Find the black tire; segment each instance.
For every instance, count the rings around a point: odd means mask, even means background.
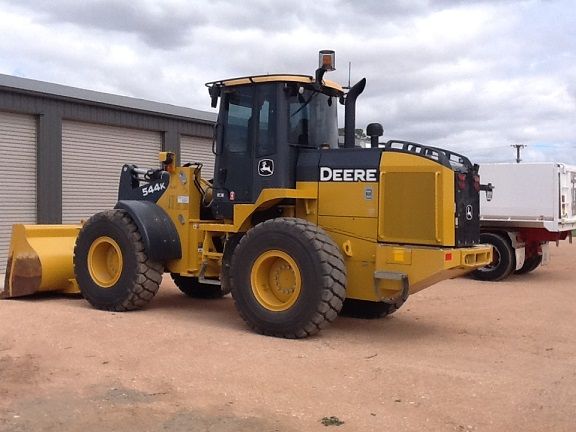
[[[82,294],[92,306],[98,309],[112,311],[127,311],[142,308],[153,298],[159,288],[164,268],[162,264],[148,259],[140,233],[130,216],[123,210],[108,210],[92,216],[81,229],[77,239],[74,251],[74,268],[75,276]]]
[[[207,284],[199,282],[197,277],[192,277],[182,276],[171,272],[171,276],[175,284],[180,290],[182,292],[188,296],[194,298],[211,299],[220,298],[229,293],[223,291],[220,285]]]
[[[509,276],[515,269],[515,253],[510,242],[505,234],[501,234],[488,232],[480,234],[480,243],[489,244],[493,246],[493,260],[491,264],[476,270],[471,274],[475,279],[485,281],[497,281],[502,280]]]
[[[535,270],[542,262],[542,255],[535,255],[525,259],[523,266],[518,270],[515,271],[515,274],[525,274]]]
[[[222,260],[220,279],[221,283],[221,289],[224,294],[223,295],[230,293],[231,289],[230,278],[230,272],[232,259],[234,252],[240,241],[244,235],[244,233],[239,233],[235,234],[232,234],[227,240],[224,246],[224,250]]]
[[[398,310],[405,302],[403,299],[393,304],[354,299],[345,299],[340,315],[354,318],[365,319],[376,319],[383,318],[392,314]]]
[[[229,279],[231,260],[233,252],[243,235],[243,233],[233,234],[225,241],[220,278],[220,285],[216,285],[200,283],[196,277],[188,277],[173,273],[170,274],[174,282],[181,292],[193,298],[212,299],[220,298],[230,293],[230,284]]]
[[[293,218],[277,218],[259,224],[247,232],[240,242],[233,254],[230,279],[233,298],[240,315],[253,330],[264,335],[289,338],[302,338],[315,334],[334,320],[341,309],[345,298],[346,274],[342,255],[333,240],[319,227],[304,220]]]

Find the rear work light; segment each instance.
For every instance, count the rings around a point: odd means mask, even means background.
[[[458,189],[463,190],[467,189],[466,188],[466,174],[460,173],[458,173],[457,176],[457,181]]]
[[[474,177],[474,187],[477,192],[479,192],[481,188],[480,181],[480,177],[476,175]]]

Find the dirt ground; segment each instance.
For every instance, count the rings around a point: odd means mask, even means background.
[[[147,310],[130,313],[109,313],[93,310],[83,299],[54,296],[0,301],[0,432],[49,431],[166,431],[170,432],[281,431],[502,431],[576,431],[576,245],[563,244],[551,248],[551,263],[525,276],[515,276],[502,283],[483,283],[465,279],[446,281],[415,295],[397,314],[382,320],[365,321],[340,317],[330,328],[307,340],[280,340],[251,333],[236,313],[231,297],[202,302],[185,297],[167,280]],[[335,417],[344,424],[323,426],[321,419]]]

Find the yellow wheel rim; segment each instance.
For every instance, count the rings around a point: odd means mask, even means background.
[[[105,236],[96,239],[90,247],[88,254],[88,268],[91,278],[100,286],[107,289],[117,283],[122,272],[123,262],[121,249],[116,241],[109,237]]]
[[[277,312],[286,310],[294,305],[301,293],[302,284],[300,272],[296,263],[287,253],[277,250],[272,250],[266,252],[259,256],[252,266],[251,275],[251,284],[253,293],[260,304],[268,310]]]

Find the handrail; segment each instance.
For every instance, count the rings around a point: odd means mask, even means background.
[[[434,160],[443,165],[456,171],[463,167],[466,170],[471,169],[473,166],[469,159],[462,155],[445,149],[421,144],[409,141],[399,140],[390,140],[383,144],[384,150],[404,152],[418,154],[429,159]]]

